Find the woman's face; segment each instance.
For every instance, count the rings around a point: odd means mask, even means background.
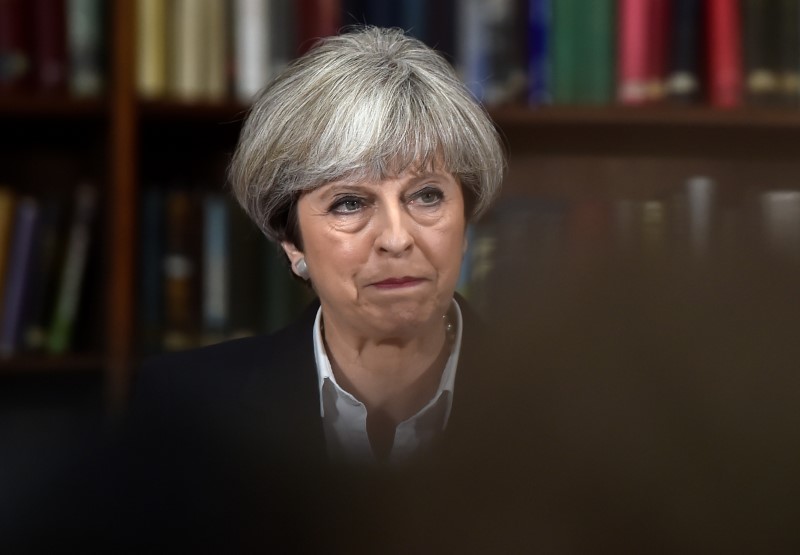
[[[304,249],[301,253],[290,242],[283,245],[294,267],[299,258],[305,257],[311,280],[320,299],[326,327],[335,325],[339,331],[369,337],[407,337],[428,332],[430,326],[441,325],[441,317],[448,310],[457,282],[465,244],[464,200],[460,184],[448,173],[433,172],[420,174],[407,172],[397,177],[377,182],[331,182],[301,196],[296,208]]]

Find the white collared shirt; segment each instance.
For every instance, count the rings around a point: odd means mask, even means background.
[[[317,313],[313,330],[313,338],[320,393],[320,409],[324,427],[328,453],[332,461],[354,463],[370,463],[375,461],[366,429],[367,410],[364,404],[337,383],[326,351],[322,335],[322,308]],[[462,334],[462,315],[457,302],[452,300],[452,311],[455,316],[455,335],[451,352],[442,374],[437,391],[427,404],[416,414],[398,424],[389,456],[389,463],[402,463],[430,445],[433,441],[446,427],[451,410]]]

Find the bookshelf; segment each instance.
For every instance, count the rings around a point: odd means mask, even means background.
[[[39,160],[56,160],[54,167],[72,177],[64,182],[73,183],[81,172],[88,172],[100,187],[102,204],[96,253],[90,264],[90,278],[95,287],[84,303],[90,305],[92,342],[81,353],[55,357],[24,356],[0,360],[0,373],[97,372],[104,376],[108,401],[118,408],[124,401],[137,359],[137,281],[139,258],[139,209],[142,184],[164,172],[179,175],[186,167],[200,159],[200,166],[190,171],[211,172],[221,178],[228,155],[232,152],[246,107],[235,100],[187,102],[137,99],[135,77],[136,0],[116,0],[108,13],[110,61],[106,93],[98,98],[76,99],[61,95],[0,94],[0,124],[24,139],[12,147],[9,134],[0,143],[9,149],[0,156],[0,163],[17,167],[3,178],[37,188],[45,180],[46,172],[30,180],[29,169]],[[700,106],[551,106],[534,108],[510,104],[489,110],[508,142],[510,169],[505,195],[541,195],[561,198],[614,197],[648,198],[660,196],[690,175],[710,175],[735,195],[739,185],[794,186],[800,171],[800,112],[785,108],[742,108],[723,110]]]

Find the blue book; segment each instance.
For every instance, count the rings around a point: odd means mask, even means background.
[[[31,281],[30,271],[34,255],[35,236],[37,232],[39,217],[39,203],[34,199],[27,196],[18,201],[15,212],[14,230],[11,239],[5,285],[3,293],[3,311],[0,323],[0,356],[10,356],[18,350],[22,343],[23,317]]]
[[[220,194],[207,194],[203,200],[204,215],[203,228],[203,272],[202,276],[203,294],[202,310],[203,314],[204,342],[210,343],[222,340],[227,331],[229,316],[229,242],[229,222],[228,205],[225,197]]]
[[[549,105],[553,102],[552,83],[551,48],[552,0],[529,0],[528,25],[528,100],[530,105]]]

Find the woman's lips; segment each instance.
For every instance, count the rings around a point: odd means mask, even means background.
[[[395,278],[390,278],[371,284],[374,286],[381,289],[390,289],[410,287],[418,284],[425,280],[421,278],[410,277],[406,276],[407,277]]]

